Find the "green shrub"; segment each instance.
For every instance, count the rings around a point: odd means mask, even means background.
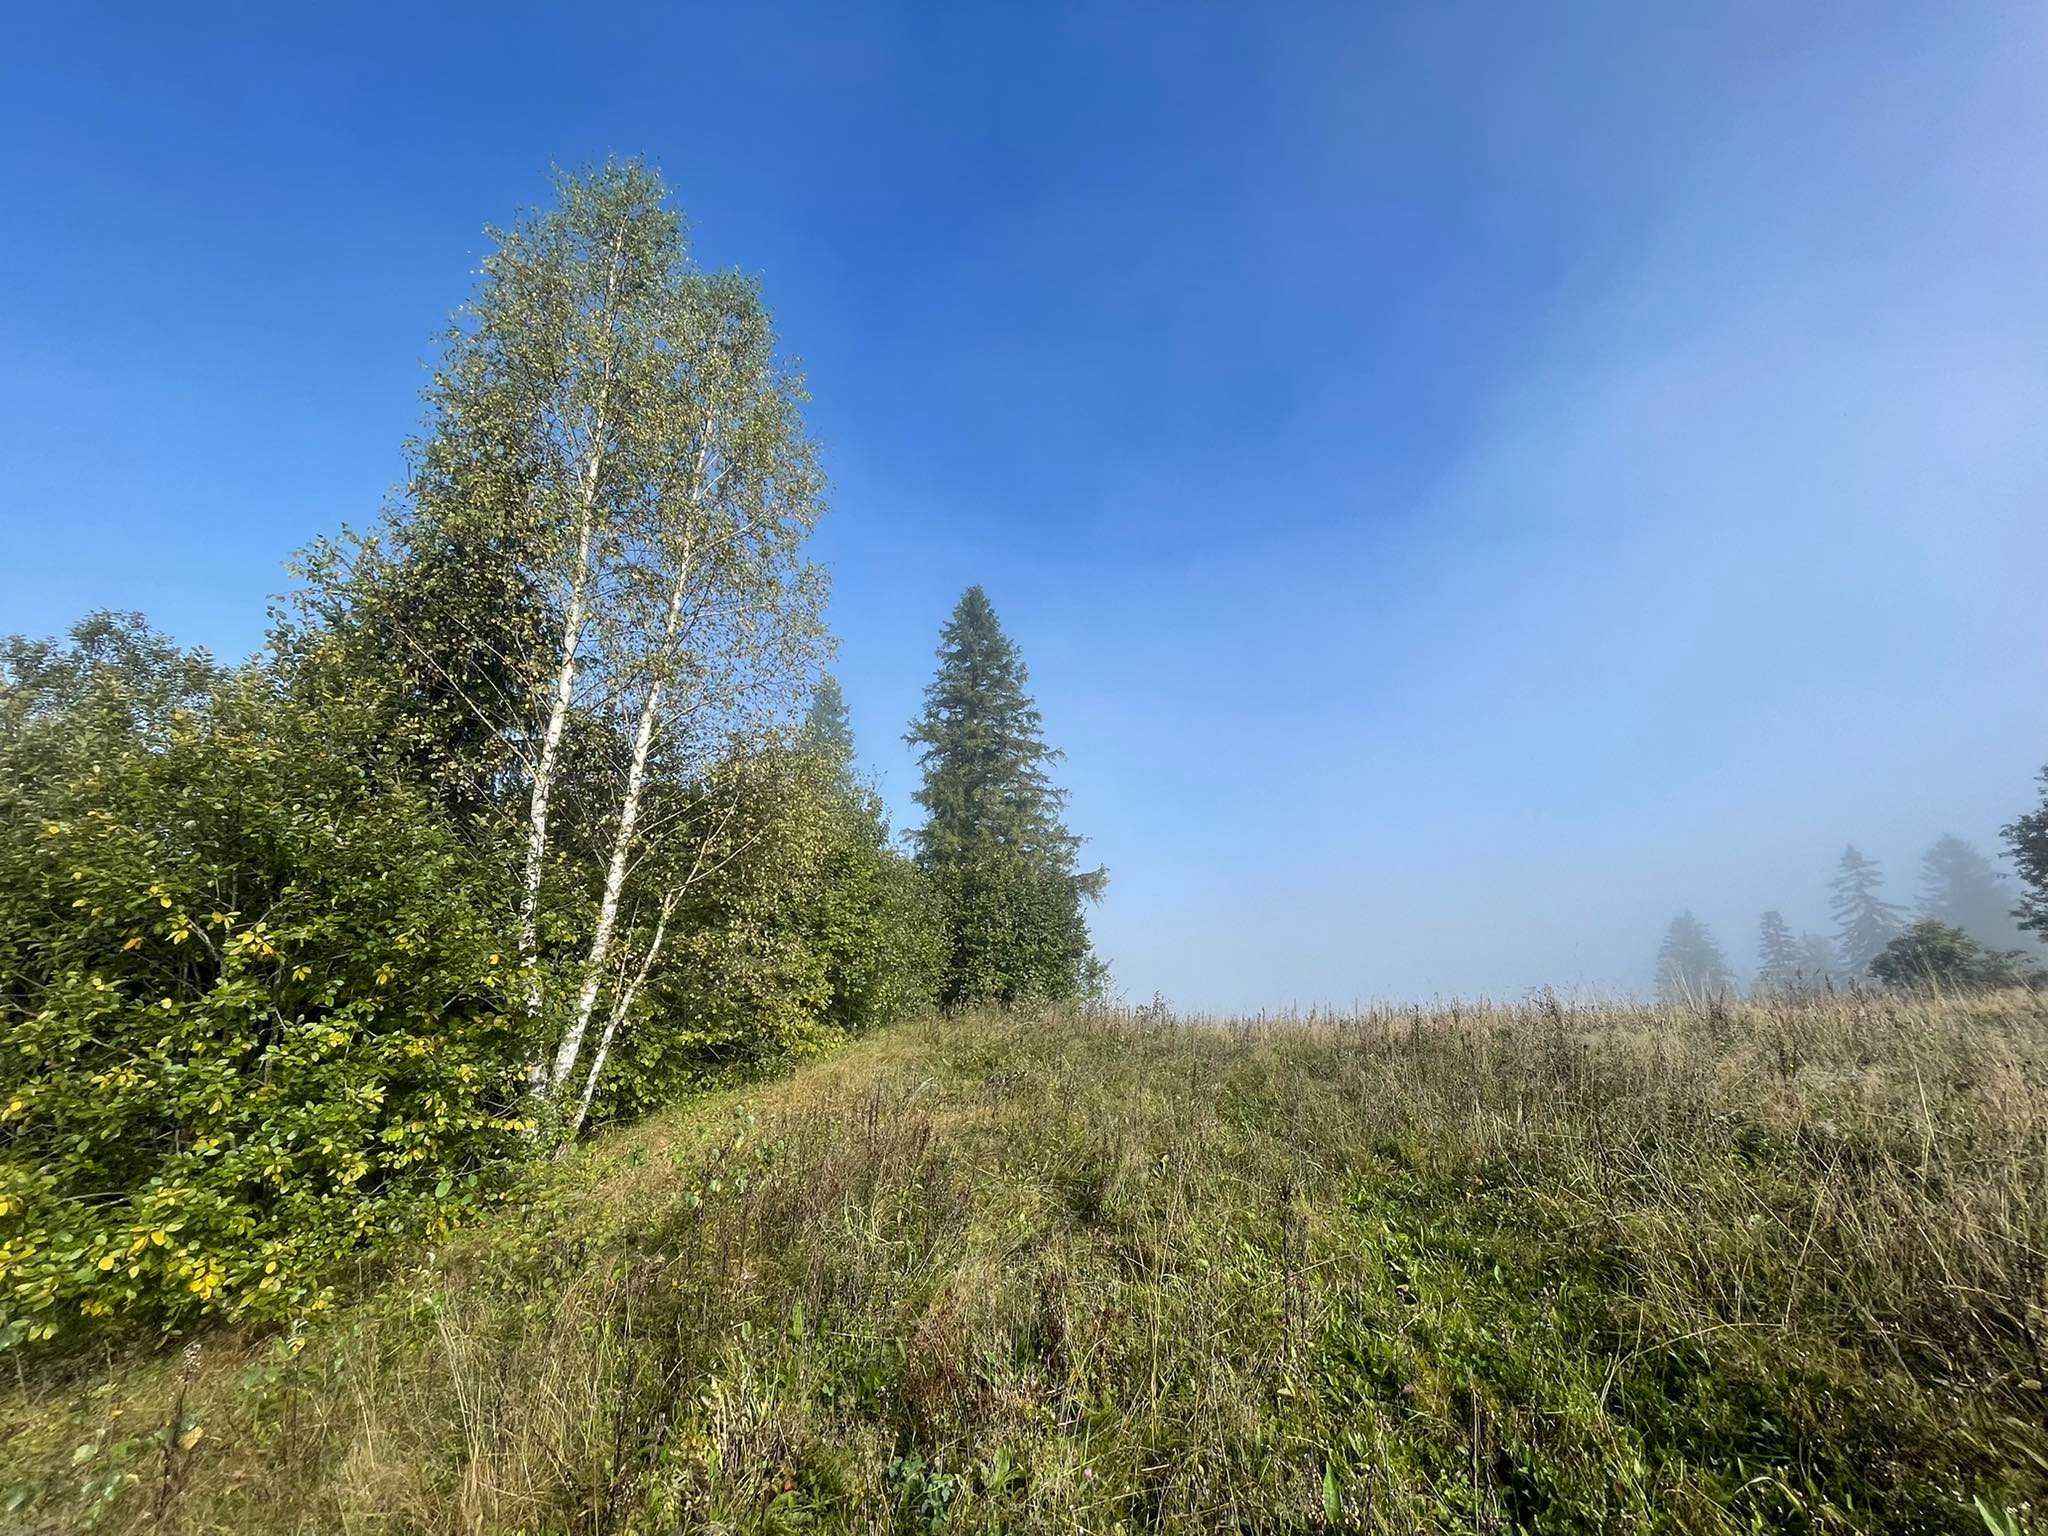
[[[308,701],[283,695],[260,668],[225,675],[121,620],[82,623],[68,648],[11,641],[0,676],[0,1045],[9,1068],[0,1117],[0,1346],[64,1340],[83,1329],[175,1329],[198,1318],[277,1315],[320,1303],[321,1276],[336,1256],[370,1239],[445,1217],[480,1190],[485,1169],[527,1141],[516,1080],[524,1043],[508,1021],[504,921],[475,854],[455,837],[428,793],[380,770],[346,694]]]
[[[601,1118],[624,1118],[663,1104],[721,1072],[801,1059],[846,1036],[931,1006],[940,943],[937,917],[925,878],[889,845],[878,799],[828,760],[807,752],[770,752],[728,767],[741,780],[731,816],[679,843],[674,858],[696,875],[673,922],[667,963],[653,976],[610,1066],[600,1096]],[[645,949],[645,915],[628,950]]]
[[[1933,987],[1964,989],[2025,985],[2037,980],[2039,973],[2022,951],[1990,951],[1961,929],[1930,919],[1917,922],[1888,944],[1871,962],[1870,973],[1878,981],[1893,987]]]

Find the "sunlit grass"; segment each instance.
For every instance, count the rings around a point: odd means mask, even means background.
[[[965,1018],[895,1027],[780,1083],[706,1099],[599,1142],[549,1171],[501,1218],[358,1285],[359,1299],[285,1337],[227,1338],[16,1387],[0,1412],[12,1520],[29,1528],[361,1531],[950,1530],[1950,1530],[2023,1529],[2047,1488],[2048,1008],[2019,992],[1976,1000],[1852,999],[1731,1010],[1480,1008],[1245,1025],[1139,1017]]]

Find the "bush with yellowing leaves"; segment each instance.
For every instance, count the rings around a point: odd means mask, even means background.
[[[318,1305],[335,1258],[369,1240],[451,1218],[489,1189],[490,1169],[529,1141],[517,1076],[525,1051],[497,891],[429,793],[380,770],[344,697],[309,706],[257,667],[226,673],[155,638],[136,621],[100,616],[81,624],[68,645],[8,641],[0,663],[0,1347],[59,1344],[89,1331],[172,1331],[202,1317],[275,1316]]]

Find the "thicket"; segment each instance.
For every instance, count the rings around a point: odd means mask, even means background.
[[[804,552],[824,495],[793,374],[752,280],[698,270],[658,176],[630,162],[558,180],[555,204],[493,234],[478,289],[447,334],[404,492],[371,531],[316,542],[261,654],[234,668],[174,646],[135,616],[93,615],[63,641],[9,639],[0,658],[0,1347],[60,1348],[86,1337],[319,1309],[337,1257],[377,1241],[452,1223],[497,1197],[520,1163],[601,1121],[628,1117],[709,1082],[795,1060],[877,1023],[933,1006],[952,951],[943,883],[893,843],[878,796],[861,782],[828,657],[824,576]]]

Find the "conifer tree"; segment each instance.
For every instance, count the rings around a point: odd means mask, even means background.
[[[1104,871],[1077,871],[1080,842],[1062,822],[1065,793],[1053,785],[1048,769],[1063,756],[1043,740],[1041,717],[1026,689],[1028,675],[1020,653],[1004,632],[981,586],[965,592],[942,633],[937,674],[926,691],[924,711],[905,737],[918,751],[925,778],[915,797],[928,816],[915,838],[918,861],[932,878],[945,912],[948,950],[940,1001],[949,1006],[1075,996],[1088,972],[1090,947],[1081,904],[1100,895]]]
[[[1800,934],[1797,948],[1798,960],[1798,982],[1803,989],[1815,989],[1830,986],[1838,976],[1840,969],[1838,957],[1832,940],[1823,934],[1809,933]]]
[[[1880,866],[1851,845],[1845,848],[1832,886],[1831,911],[1837,922],[1836,946],[1842,968],[1850,977],[1863,977],[1870,964],[1905,927],[1900,907],[1881,898],[1882,876]]]
[[[1759,995],[1786,995],[1798,991],[1802,985],[1801,964],[1801,947],[1779,911],[1771,910],[1763,913],[1760,922],[1759,945],[1760,967],[1752,989]]]
[[[1658,998],[1666,1002],[1694,1001],[1730,992],[1735,984],[1734,973],[1708,927],[1688,910],[1674,918],[1668,928],[1657,959],[1656,982]]]
[[[2023,888],[2013,912],[2019,926],[2048,943],[2048,767],[2040,772],[2041,802],[2035,809],[2020,816],[2001,830]]]
[[[803,724],[801,735],[803,745],[845,770],[850,771],[855,755],[855,745],[842,689],[836,678],[828,673],[821,678],[813,693],[811,703]]]
[[[2014,897],[2003,876],[1984,855],[1966,841],[1946,833],[1928,851],[1922,859],[1922,890],[1918,916],[1958,929],[1989,951],[2000,952],[2025,946],[2028,939],[2013,917]]]

